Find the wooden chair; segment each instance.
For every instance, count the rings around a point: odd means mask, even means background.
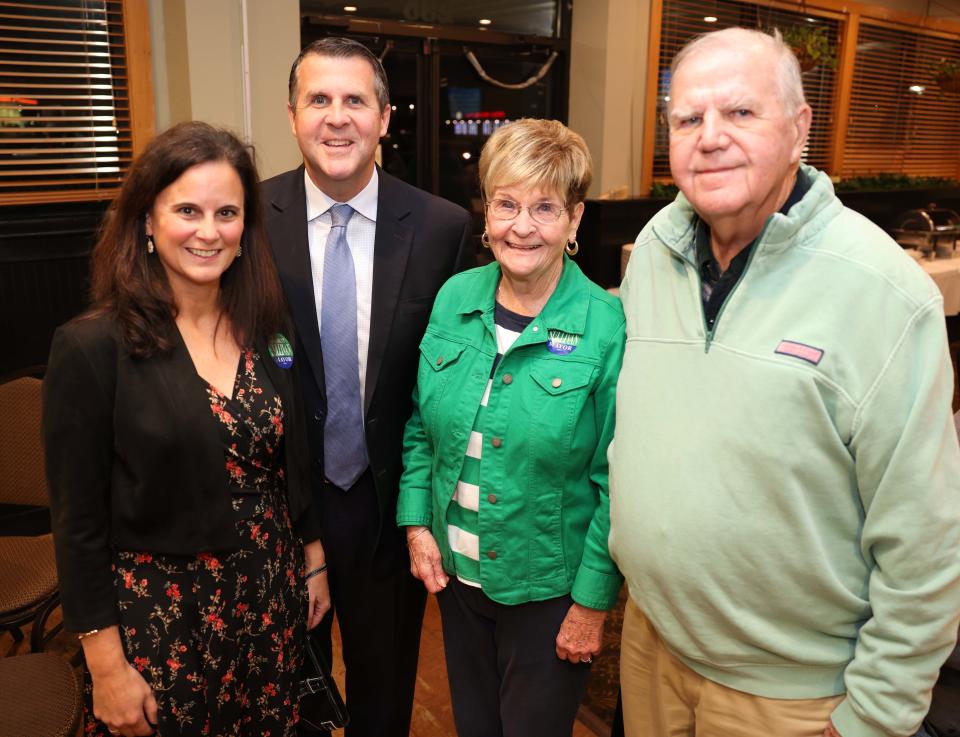
[[[0,737],[72,737],[76,734],[81,710],[81,693],[74,671],[64,659],[49,653],[22,655],[0,659]]]
[[[58,585],[52,534],[38,536],[20,535],[0,537],[0,630],[9,630],[15,639],[10,652],[15,652],[23,638],[21,627],[33,621],[31,651],[40,652],[46,644],[45,628],[47,620],[59,602]],[[45,478],[40,428],[42,381],[33,377],[22,377],[0,384],[0,504],[47,507],[49,503]]]

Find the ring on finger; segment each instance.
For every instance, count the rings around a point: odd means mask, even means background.
[[[583,662],[588,664],[592,663],[592,656],[588,656],[585,658],[583,658],[581,662]]]

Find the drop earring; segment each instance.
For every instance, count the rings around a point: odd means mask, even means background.
[[[153,254],[155,251],[155,246],[152,235],[147,234],[146,239],[147,237],[147,250],[148,254]]]

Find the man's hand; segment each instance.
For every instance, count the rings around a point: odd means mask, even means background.
[[[606,611],[591,609],[574,603],[570,608],[561,625],[556,641],[556,653],[559,658],[575,663],[592,661],[592,657],[600,652],[604,622],[607,615]]]

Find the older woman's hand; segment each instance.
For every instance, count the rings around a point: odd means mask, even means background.
[[[602,642],[602,636],[604,624],[607,615],[606,611],[591,609],[574,603],[568,611],[561,625],[556,641],[556,653],[559,658],[568,660],[573,663],[586,662],[591,662],[593,656],[599,653]]]
[[[411,569],[413,576],[422,581],[429,593],[437,593],[445,588],[449,580],[441,565],[441,555],[437,544],[428,527],[424,526],[409,526],[407,530],[407,543],[409,550]]]

